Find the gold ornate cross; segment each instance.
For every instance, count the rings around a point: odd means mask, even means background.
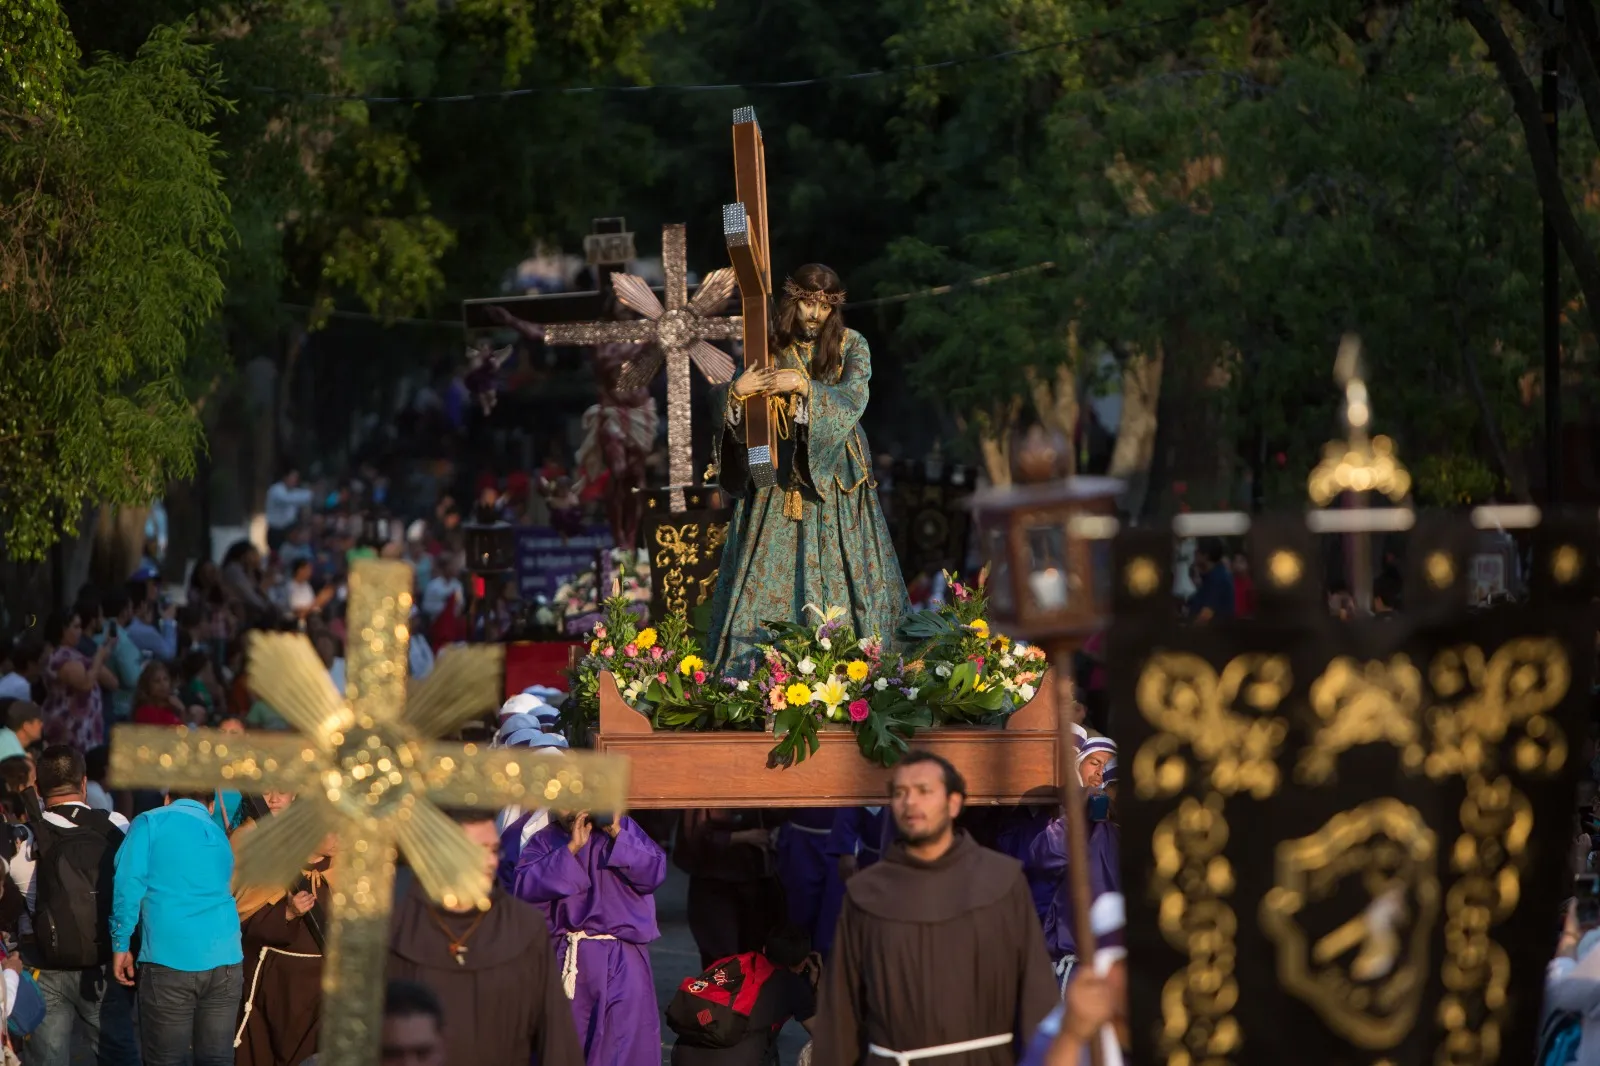
[[[110,770],[114,787],[296,792],[296,803],[261,826],[242,849],[236,876],[244,884],[287,884],[330,832],[339,838],[330,879],[334,889],[323,972],[324,1005],[319,1054],[323,1066],[373,1066],[377,1061],[396,854],[402,849],[423,888],[445,907],[489,907],[491,880],[483,853],[440,807],[492,809],[515,804],[559,809],[622,809],[627,794],[626,760],[590,755],[550,758],[525,749],[486,749],[434,740],[499,702],[503,649],[498,646],[457,647],[440,656],[434,674],[408,694],[407,671],[412,571],[405,563],[363,559],[353,565],[349,579],[346,697],[342,699],[309,641],[299,634],[259,634],[249,647],[252,691],[296,726],[300,733],[232,735],[213,730],[117,725],[112,738]]]
[[[733,293],[736,286],[732,268],[720,268],[704,278],[691,301],[687,294],[686,233],[682,223],[663,226],[663,261],[666,303],[664,308],[644,278],[618,272],[610,275],[619,303],[643,316],[643,320],[547,325],[544,338],[551,344],[594,345],[609,343],[637,343],[654,345],[645,355],[624,365],[618,379],[619,392],[647,386],[665,360],[668,374],[668,430],[670,509],[675,513],[685,511],[683,488],[693,485],[691,418],[690,361],[714,386],[731,380],[735,367],[731,356],[707,342],[740,336],[743,322],[739,317],[712,318]]]

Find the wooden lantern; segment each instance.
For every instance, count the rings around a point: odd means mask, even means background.
[[[1100,628],[1111,614],[1111,568],[1109,530],[1115,530],[1114,503],[1123,488],[1122,481],[1101,477],[1076,477],[1033,484],[991,488],[979,491],[972,499],[981,549],[991,567],[987,585],[990,622],[999,631],[1043,645],[1065,638],[1082,638]]]

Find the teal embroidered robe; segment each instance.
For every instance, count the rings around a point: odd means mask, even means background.
[[[742,419],[736,424],[727,418],[727,384],[713,391],[714,457],[720,485],[735,500],[713,601],[706,656],[720,669],[741,660],[766,636],[761,623],[772,619],[807,623],[806,604],[843,607],[857,635],[892,642],[897,624],[910,606],[905,584],[871,476],[871,452],[859,422],[868,401],[871,368],[868,344],[858,332],[846,329],[842,344],[842,368],[833,382],[811,381],[804,422],[789,421],[787,439],[779,439],[776,486],[758,489],[750,484]],[[778,368],[809,370],[809,347],[792,345],[776,355]],[[796,487],[804,500],[799,521],[784,514],[785,491]]]

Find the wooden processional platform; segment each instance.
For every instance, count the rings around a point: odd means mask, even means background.
[[[600,673],[599,727],[593,745],[599,753],[628,756],[630,763],[630,809],[669,809],[699,807],[845,807],[883,804],[891,771],[862,757],[852,730],[821,730],[817,752],[789,768],[768,769],[766,759],[775,739],[768,733],[723,731],[689,732],[655,730],[648,719],[625,702],[611,674]],[[910,746],[931,751],[949,759],[967,779],[969,806],[1058,802],[1059,732],[1053,670],[1042,681],[1033,699],[1010,717],[1007,728],[960,727],[919,730]]]

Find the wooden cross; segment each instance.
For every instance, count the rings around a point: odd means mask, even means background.
[[[767,368],[773,365],[768,343],[770,301],[772,293],[769,244],[768,240],[764,145],[753,107],[740,107],[733,112],[733,137],[737,203],[726,205],[723,212],[724,235],[742,299],[745,369]],[[776,485],[776,430],[766,395],[748,398],[743,409],[750,480],[759,488]]]
[[[203,791],[218,788],[293,792],[298,798],[284,813],[265,821],[243,846],[235,877],[245,885],[287,884],[330,832],[339,837],[330,880],[334,889],[323,970],[324,994],[319,1059],[323,1066],[376,1066],[396,858],[402,849],[424,890],[444,907],[489,907],[491,880],[483,852],[441,808],[494,809],[513,804],[559,809],[623,810],[627,787],[627,763],[613,757],[586,755],[552,758],[524,749],[486,749],[434,740],[499,702],[504,650],[496,645],[453,649],[440,656],[434,674],[408,694],[407,671],[412,570],[400,561],[358,560],[349,574],[347,693],[342,700],[310,642],[300,634],[256,634],[250,648],[250,689],[298,728],[299,733],[233,735],[217,731],[119,724],[113,734],[110,768],[113,787]]]
[[[735,368],[731,356],[707,342],[739,335],[741,319],[710,317],[729,299],[736,282],[729,267],[713,271],[700,285],[691,301],[688,297],[685,228],[681,223],[663,226],[663,264],[665,276],[665,307],[642,278],[618,272],[610,278],[620,303],[643,316],[643,320],[554,324],[544,329],[548,344],[598,345],[608,343],[651,344],[648,352],[624,366],[618,378],[617,391],[630,391],[647,385],[665,360],[668,374],[668,429],[670,509],[675,512],[685,511],[683,490],[694,485],[689,363],[693,363],[713,385],[730,381]]]

